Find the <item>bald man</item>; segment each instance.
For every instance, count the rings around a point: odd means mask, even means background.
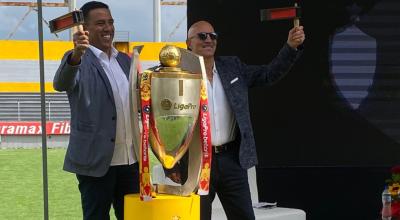
[[[233,220],[250,220],[255,219],[250,193],[247,174],[247,170],[257,164],[256,148],[249,113],[248,88],[255,86],[269,86],[281,79],[289,70],[300,54],[298,48],[306,38],[302,26],[291,29],[288,34],[288,39],[276,57],[267,65],[254,66],[242,63],[238,57],[214,57],[218,36],[211,24],[205,21],[200,21],[193,24],[188,30],[187,47],[195,53],[204,57],[205,64],[208,80],[207,84],[211,124],[213,152],[211,175],[210,193],[208,197],[202,199],[202,219],[211,219],[211,204],[217,192],[228,219]]]

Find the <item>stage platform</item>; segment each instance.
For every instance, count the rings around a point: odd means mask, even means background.
[[[254,210],[256,218],[256,220],[306,220],[306,213],[302,210],[298,209],[286,208],[277,207],[273,208],[266,209],[260,208],[255,208]],[[213,207],[212,216],[212,220],[227,220],[226,216],[222,207],[215,209]]]
[[[306,214],[303,210],[299,209],[279,207],[279,200],[277,206],[278,207],[268,208],[254,208],[255,215],[257,220],[306,220]],[[251,194],[253,204],[258,204],[258,196],[256,176],[256,172],[254,167],[248,170],[248,176]],[[212,220],[227,220],[226,216],[219,199],[217,195],[213,203],[212,216]]]

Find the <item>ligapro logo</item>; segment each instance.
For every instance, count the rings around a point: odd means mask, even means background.
[[[172,102],[168,99],[163,99],[161,102],[161,106],[163,110],[170,110],[172,106]]]

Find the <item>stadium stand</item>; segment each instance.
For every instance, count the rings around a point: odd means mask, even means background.
[[[0,148],[17,148],[21,147],[28,148],[40,146],[41,139],[38,134],[34,135],[26,133],[22,134],[16,130],[11,130],[14,128],[26,131],[26,126],[37,126],[41,116],[41,107],[39,78],[38,41],[26,41],[0,40]],[[70,118],[70,111],[67,97],[64,92],[56,92],[52,86],[52,81],[61,59],[64,53],[73,47],[72,42],[62,41],[44,41],[44,50],[46,105],[46,120],[52,125],[58,122],[68,122]],[[129,48],[138,45],[144,45],[140,58],[142,62],[142,68],[145,69],[158,64],[158,53],[163,46],[167,44],[172,44],[181,47],[185,47],[185,43],[181,42],[169,43],[165,42],[161,43],[143,42],[129,42]],[[48,134],[48,147],[66,147],[68,140],[68,133]],[[10,129],[10,122],[14,127]]]
[[[40,121],[40,116],[39,72],[38,51],[38,43],[35,41],[0,41],[0,104],[0,121]],[[44,43],[45,53],[45,70],[46,92],[46,106],[47,120],[55,121],[68,120],[70,116],[68,100],[65,93],[56,92],[52,87],[52,80],[64,52],[72,48],[72,42],[56,41],[49,41]],[[147,68],[158,64],[158,52],[166,43],[130,42],[130,48],[136,45],[145,45],[141,57],[143,68]],[[178,43],[170,43],[181,47],[185,47],[184,43],[180,42]]]
[[[40,99],[40,94],[38,93],[14,92],[16,93],[8,92],[2,92],[0,95],[0,121],[40,121],[41,112]],[[70,119],[70,112],[69,105],[67,97],[65,93],[46,93],[46,112],[47,120],[52,121],[64,121]]]

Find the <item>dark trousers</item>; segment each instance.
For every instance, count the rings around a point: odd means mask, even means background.
[[[114,208],[117,219],[122,220],[124,215],[124,195],[139,192],[139,176],[138,163],[130,165],[111,166],[106,174],[101,177],[96,177],[77,175],[77,178],[79,182],[79,189],[81,193],[81,198],[83,213],[83,220],[110,220],[109,212],[112,204]]]
[[[238,156],[238,148],[237,147],[228,151],[217,153],[213,153],[211,175],[210,192],[208,196],[201,196],[201,220],[207,220],[211,219],[211,212],[212,208],[211,204],[215,197],[216,192],[221,202],[228,220],[254,220],[255,218],[251,200],[250,190],[249,188],[247,170],[240,167]]]

